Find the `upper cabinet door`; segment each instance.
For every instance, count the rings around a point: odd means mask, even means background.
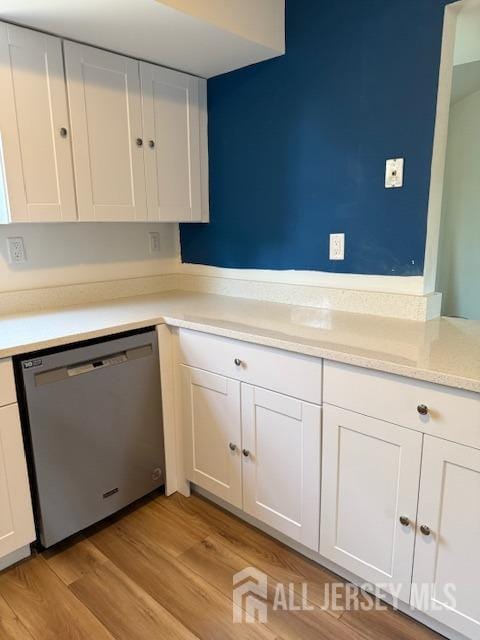
[[[480,450],[471,448],[429,436],[425,436],[418,510],[418,526],[413,577],[412,604],[446,625],[470,638],[480,638],[480,602],[478,584],[480,569]]]
[[[168,221],[202,221],[202,202],[201,179],[202,174],[200,142],[200,114],[199,101],[200,79],[185,74],[141,62],[141,73],[145,138],[145,154],[148,208],[148,216],[150,220]]]
[[[79,44],[64,42],[68,92],[72,131],[73,149],[79,219],[97,221],[131,221],[147,219],[145,184],[139,65],[138,61]]]
[[[409,603],[415,536],[415,526],[423,435],[414,431],[331,406],[325,405],[324,410],[323,435],[322,503],[321,512],[320,554],[372,584],[380,585],[383,590],[399,589],[398,598]]]
[[[76,210],[67,103],[61,45],[60,39],[0,22],[0,133],[2,147],[6,205],[4,215],[0,215],[3,222],[43,222],[76,220]]]

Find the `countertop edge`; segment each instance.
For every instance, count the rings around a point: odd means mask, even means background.
[[[151,326],[167,325],[172,327],[190,329],[210,334],[283,350],[386,373],[469,392],[480,393],[480,381],[440,372],[435,372],[372,357],[352,354],[323,347],[305,344],[288,338],[266,337],[252,330],[225,329],[212,323],[207,324],[166,315],[160,315],[134,322],[130,321],[120,324],[115,324],[83,332],[79,332],[17,345],[0,351],[0,358],[7,358],[92,339],[104,337]]]

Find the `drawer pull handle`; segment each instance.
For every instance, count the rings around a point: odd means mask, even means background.
[[[425,536],[429,536],[431,535],[431,531],[429,527],[425,525],[422,525],[420,528],[421,533]]]
[[[60,130],[60,135],[62,138],[66,138],[68,134],[68,133],[67,129],[65,127],[61,127]]]
[[[236,444],[230,442],[229,445],[230,450],[233,452],[235,452],[238,448]]]
[[[420,415],[424,416],[428,415],[429,411],[429,410],[428,406],[424,404],[421,404],[417,406],[417,411]]]
[[[236,358],[235,357],[234,362],[237,367],[240,367],[242,365],[242,361],[238,358]]]
[[[143,145],[143,139],[141,138],[137,138],[136,140],[136,144],[138,147],[142,147]]]
[[[249,457],[250,455],[250,451],[249,451],[245,449],[244,448],[242,452],[245,457]]]
[[[410,526],[410,520],[409,518],[405,516],[401,516],[400,519],[399,518],[401,524],[406,527]]]

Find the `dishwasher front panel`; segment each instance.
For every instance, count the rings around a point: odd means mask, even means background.
[[[28,416],[37,498],[37,518],[41,544],[47,547],[101,520],[164,484],[164,450],[159,361],[157,338],[155,330],[21,361]]]

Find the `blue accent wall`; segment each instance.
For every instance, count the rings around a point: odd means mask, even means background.
[[[237,268],[294,269],[385,275],[418,275],[423,273],[429,187],[444,7],[447,0],[341,0],[287,0],[287,55],[209,80],[208,87],[211,223],[181,226],[182,262]],[[384,189],[385,159],[392,157],[405,157],[405,186],[401,189]],[[329,261],[329,233],[346,233],[346,259],[342,262]]]

